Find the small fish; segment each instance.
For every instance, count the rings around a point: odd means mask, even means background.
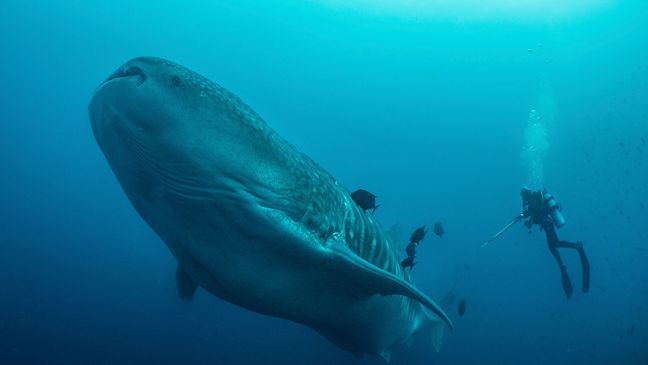
[[[415,256],[409,256],[403,260],[402,259],[401,266],[404,269],[409,267],[410,272],[416,264],[417,262],[413,261],[415,260]]]
[[[410,242],[406,247],[406,253],[408,257],[414,257],[416,254],[416,248],[417,244],[413,242]]]
[[[466,300],[462,298],[458,306],[458,312],[459,316],[463,316],[465,314],[466,308]]]
[[[444,229],[441,222],[436,222],[433,229],[434,233],[441,238],[443,238],[443,236],[445,233]]]
[[[416,229],[412,234],[410,238],[410,242],[413,243],[417,244],[424,239],[427,232],[426,225],[425,225]]]
[[[380,206],[376,204],[376,195],[373,194],[363,189],[359,189],[351,193],[351,197],[354,202],[362,209],[365,211],[372,209],[372,213]]]

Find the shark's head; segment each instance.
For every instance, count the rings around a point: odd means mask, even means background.
[[[92,129],[99,145],[129,198],[146,220],[150,212],[163,209],[173,203],[209,204],[213,207],[229,207],[243,204],[275,207],[287,201],[286,194],[295,190],[296,181],[290,169],[290,161],[285,161],[276,141],[279,137],[243,102],[225,89],[190,70],[172,62],[157,58],[136,58],[121,66],[97,88],[89,106]]]

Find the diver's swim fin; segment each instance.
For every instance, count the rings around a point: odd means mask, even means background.
[[[577,244],[577,248],[580,258],[582,269],[583,285],[581,290],[585,293],[589,291],[590,281],[590,265],[587,257],[583,248],[583,244],[579,241]]]
[[[561,272],[562,282],[563,288],[568,299],[570,298],[573,292],[573,288],[570,279],[566,270],[566,266],[562,265],[561,268]]]

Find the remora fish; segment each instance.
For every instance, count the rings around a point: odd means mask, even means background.
[[[141,216],[163,240],[178,261],[177,276],[178,291],[183,299],[190,300],[198,286],[223,299],[253,311],[294,321],[311,327],[340,347],[357,355],[367,353],[389,358],[391,349],[408,342],[414,333],[427,329],[436,350],[440,345],[444,323],[452,328],[452,323],[440,307],[415,287],[400,266],[396,249],[373,218],[355,204],[346,190],[329,174],[273,131],[253,110],[229,91],[184,67],[160,58],[136,58],[124,64],[96,89],[89,106],[90,121],[96,140],[128,198]]]

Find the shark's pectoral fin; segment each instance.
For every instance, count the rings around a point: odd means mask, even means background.
[[[176,280],[177,290],[180,297],[183,301],[187,302],[191,301],[197,289],[198,285],[184,270],[179,264],[176,271]]]
[[[332,269],[340,271],[346,280],[353,283],[353,288],[358,289],[360,288],[365,291],[363,294],[370,295],[376,294],[385,295],[403,295],[413,299],[419,302],[439,317],[452,329],[454,328],[453,324],[445,312],[432,300],[414,286],[393,274],[378,267],[363,259],[350,250],[345,243],[340,241],[335,235],[326,242],[330,256]]]

